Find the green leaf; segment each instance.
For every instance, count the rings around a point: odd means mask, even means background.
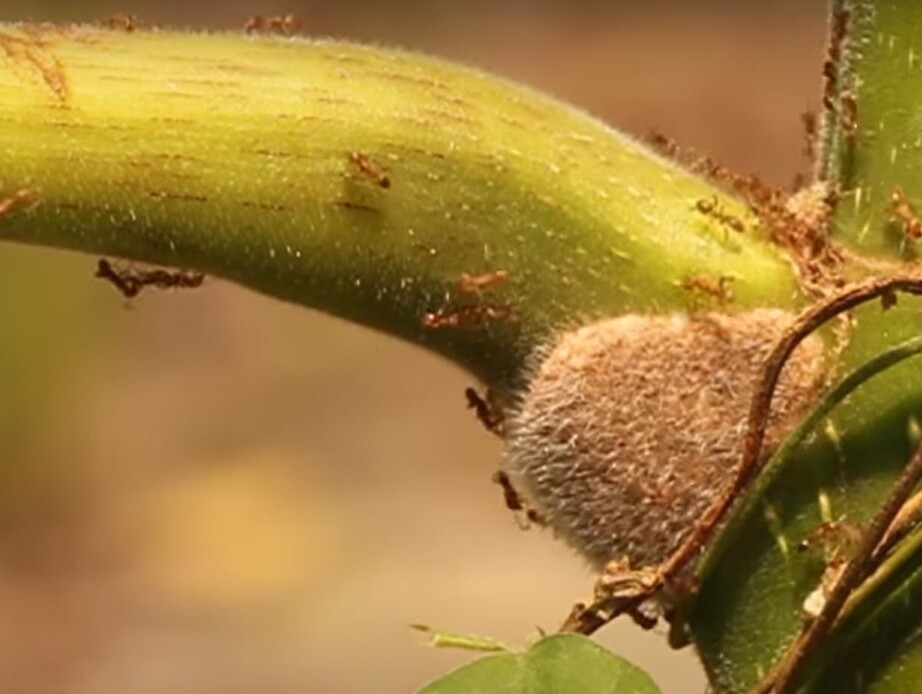
[[[609,652],[588,638],[573,634],[557,634],[542,639],[523,653],[491,655],[472,662],[433,682],[419,690],[419,694],[569,694],[655,694],[660,691],[649,676],[642,670]]]

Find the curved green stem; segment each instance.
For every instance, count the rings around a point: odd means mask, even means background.
[[[731,278],[735,304],[792,306],[800,296],[788,261],[765,241],[741,204],[580,112],[505,81],[417,55],[332,42],[160,31],[128,33],[91,28],[0,24],[0,131],[0,238],[194,268],[406,338],[450,357],[496,387],[515,388],[529,354],[556,331],[582,321],[629,311],[661,311],[701,304],[682,284],[692,274]],[[714,198],[724,211],[747,221],[747,232],[739,233],[695,209],[698,200]]]

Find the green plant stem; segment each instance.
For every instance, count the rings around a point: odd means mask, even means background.
[[[440,352],[496,387],[512,389],[519,384],[529,355],[558,330],[594,318],[632,311],[666,311],[701,305],[702,299],[680,285],[693,274],[732,278],[733,307],[757,305],[795,306],[800,298],[789,262],[767,242],[740,203],[575,109],[499,79],[413,54],[331,42],[162,31],[128,33],[89,27],[0,25],[0,129],[0,239],[75,249],[200,270],[403,337]],[[747,221],[747,232],[737,233],[695,209],[698,200],[714,198],[725,211]]]
[[[836,237],[856,248],[883,256],[913,259],[918,256],[917,241],[906,238],[904,226],[895,212],[891,197],[896,188],[902,190],[915,212],[922,213],[922,177],[919,165],[922,146],[918,125],[922,112],[922,103],[914,96],[922,91],[922,4],[897,0],[836,0],[832,3],[831,24],[840,16],[847,25],[847,35],[841,43],[841,57],[832,68],[835,75],[832,109],[827,115],[822,156],[831,181],[837,185],[842,195],[833,220]]]

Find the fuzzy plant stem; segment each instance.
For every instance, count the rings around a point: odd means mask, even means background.
[[[84,26],[0,25],[0,238],[201,270],[270,294],[377,328],[440,352],[502,391],[519,386],[529,354],[558,330],[599,317],[633,311],[676,311],[701,302],[687,279],[700,276],[732,284],[732,306],[794,306],[800,301],[794,273],[780,251],[768,243],[743,205],[581,112],[503,80],[410,53],[296,38],[151,31],[128,32]],[[720,215],[702,213],[701,200],[720,210]]]

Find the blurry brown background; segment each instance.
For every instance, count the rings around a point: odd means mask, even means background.
[[[406,625],[417,621],[524,643],[539,625],[552,630],[593,581],[582,562],[545,534],[519,531],[490,480],[500,449],[464,409],[463,388],[472,382],[450,364],[380,335],[210,279],[201,291],[145,295],[129,304],[92,278],[94,258],[2,245],[0,258],[0,691],[18,693],[145,694],[406,692],[472,655],[428,649]],[[408,47],[465,62],[542,88],[637,136],[655,127],[744,171],[785,185],[802,170],[799,112],[817,105],[826,8],[821,0],[764,3],[518,2],[260,2],[52,2],[0,0],[0,19],[96,20],[121,11],[156,24],[238,29],[249,15],[296,11],[306,32]],[[600,635],[603,642],[651,671],[666,692],[703,692],[704,680],[690,652],[670,653],[660,636],[618,623]]]

